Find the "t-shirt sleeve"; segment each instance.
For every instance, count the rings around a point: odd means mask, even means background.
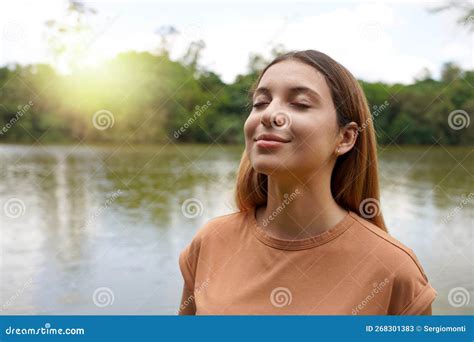
[[[203,226],[198,229],[192,240],[181,252],[179,256],[179,266],[184,282],[184,286],[189,290],[194,291],[194,289],[200,285],[200,270],[207,264],[203,257],[204,253],[204,246],[209,245],[209,240],[217,226],[219,228],[219,222],[216,218],[206,222]]]
[[[192,240],[182,251],[179,256],[179,265],[182,276],[184,281],[184,285],[189,291],[194,291],[196,280],[196,273],[199,266],[198,261],[199,263],[200,252],[204,233],[208,224],[207,224],[200,228],[197,232]]]
[[[184,282],[184,286],[190,291],[194,291],[195,275],[195,267],[196,263],[194,259],[196,259],[192,252],[192,242],[180,253],[179,260],[179,265],[180,269]]]
[[[406,260],[404,260],[400,268],[395,273],[389,312],[392,315],[420,315],[429,307],[437,296],[437,292],[430,284],[427,277],[416,256],[411,249],[408,249],[408,255]]]

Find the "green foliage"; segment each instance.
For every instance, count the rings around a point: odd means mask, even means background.
[[[262,57],[252,56],[248,73],[237,77],[233,83],[225,84],[216,73],[198,67],[198,52],[194,51],[189,58],[177,61],[170,60],[168,53],[129,52],[121,54],[94,69],[75,71],[67,75],[59,74],[48,65],[12,66],[0,68],[0,142],[62,142],[66,141],[152,143],[166,142],[170,139],[175,142],[228,143],[243,143],[243,125],[251,109],[249,92],[257,77],[256,63]],[[448,125],[448,115],[455,110],[462,110],[471,115],[474,111],[474,72],[462,70],[452,63],[445,63],[440,80],[433,80],[427,70],[411,85],[360,82],[369,101],[380,144],[431,144],[438,139],[441,143],[453,145],[468,145],[474,142],[472,126],[456,131]],[[102,130],[94,126],[94,113],[105,110],[113,114],[113,125]]]
[[[451,63],[446,63],[442,72],[442,79],[437,81],[428,76],[418,80],[409,85],[374,83],[361,82],[363,88],[369,102],[378,138],[379,144],[432,144],[436,141],[448,145],[470,145],[474,143],[474,131],[471,125],[458,130],[453,129],[449,124],[449,114],[455,111],[463,111],[462,117],[469,120],[473,112],[474,98],[474,71],[463,71],[457,66]],[[380,109],[382,104],[382,110],[374,110],[375,105]],[[383,106],[384,102],[389,105]]]

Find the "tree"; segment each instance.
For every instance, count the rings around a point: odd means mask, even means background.
[[[474,31],[474,6],[471,1],[459,0],[451,0],[446,2],[446,4],[429,10],[433,13],[436,13],[448,10],[455,10],[461,13],[458,19],[458,24],[466,26],[469,31]]]

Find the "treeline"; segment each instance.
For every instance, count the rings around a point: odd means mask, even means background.
[[[161,143],[173,138],[176,142],[223,143],[243,143],[243,124],[251,109],[248,92],[265,60],[258,56],[252,56],[247,74],[238,76],[232,84],[225,84],[216,73],[198,67],[194,60],[171,60],[167,53],[128,52],[122,54],[98,67],[66,75],[59,74],[50,65],[8,66],[0,68],[0,142],[21,142],[30,143],[38,140],[43,143],[64,142],[122,142],[126,140],[131,143]],[[447,145],[466,145],[474,143],[474,131],[470,125],[470,116],[474,111],[474,71],[461,69],[453,63],[445,63],[440,79],[433,79],[428,72],[410,85],[361,82],[370,104],[380,144],[432,144],[435,140]]]

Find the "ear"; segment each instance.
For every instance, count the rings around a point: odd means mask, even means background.
[[[338,155],[342,155],[350,151],[356,143],[359,131],[357,123],[353,122],[350,122],[340,129],[338,137],[338,142],[336,146],[336,151],[338,151]]]

